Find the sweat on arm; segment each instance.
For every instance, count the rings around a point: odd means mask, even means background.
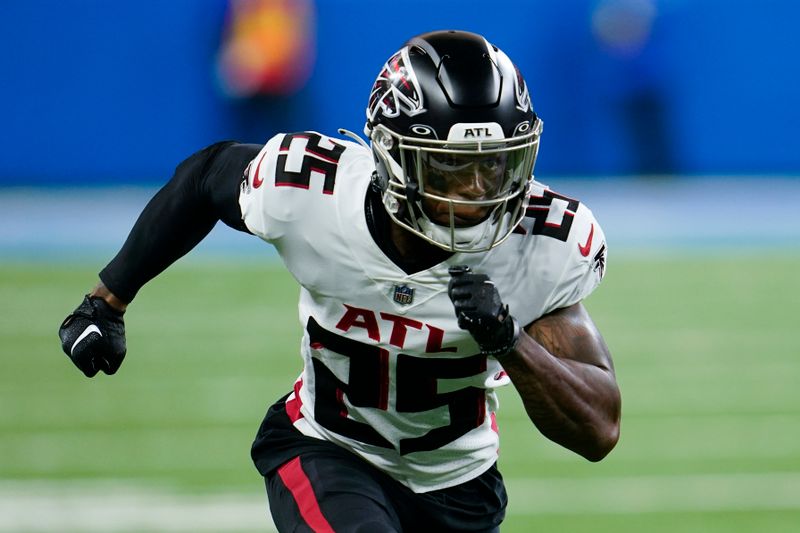
[[[142,286],[196,246],[213,228],[219,220],[237,230],[249,233],[242,219],[238,199],[240,186],[244,172],[251,160],[255,158],[263,146],[223,141],[212,145],[190,156],[177,167],[172,178],[150,201],[140,215],[120,251],[99,274],[101,282],[122,302],[130,303]]]

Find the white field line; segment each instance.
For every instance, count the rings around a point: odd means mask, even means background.
[[[188,495],[121,483],[23,482],[0,482],[0,532],[187,532],[191,531],[236,532],[276,532],[267,509],[265,495],[228,493]],[[621,514],[663,512],[679,512],[800,510],[800,472],[775,473],[662,476],[640,476],[586,479],[565,478],[506,478],[511,500],[509,515],[569,514]]]
[[[84,532],[88,533],[113,532],[276,532],[268,510],[266,493],[242,494],[233,493],[189,495],[119,483],[19,482],[0,482],[0,532]]]
[[[800,510],[800,472],[773,473],[618,477],[583,479],[552,478],[548,479],[520,478],[506,480],[510,501],[509,513],[519,515],[562,514],[620,514],[662,512],[701,512],[745,510],[765,511],[772,510]]]

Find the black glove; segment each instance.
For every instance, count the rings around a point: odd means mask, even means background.
[[[487,275],[470,272],[469,266],[454,266],[449,269],[451,277],[448,287],[448,294],[454,305],[459,327],[469,331],[480,347],[483,355],[502,356],[508,353],[516,344],[520,332],[516,321],[509,313],[508,305],[504,305],[494,284]]]
[[[111,307],[101,298],[87,295],[78,308],[65,319],[58,330],[62,348],[76,366],[88,377],[93,377],[101,370],[109,375],[114,374],[120,366],[126,354],[126,346],[123,313]]]

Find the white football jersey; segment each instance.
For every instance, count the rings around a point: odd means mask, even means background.
[[[358,144],[310,132],[273,137],[249,166],[239,200],[247,229],[275,246],[286,266],[300,284],[299,317],[305,331],[300,348],[305,367],[286,403],[287,412],[301,433],[333,442],[355,453],[418,493],[454,486],[479,476],[497,460],[498,440],[494,414],[498,407],[495,389],[511,382],[497,360],[483,356],[469,333],[459,328],[447,290],[450,265],[469,265],[475,272],[488,274],[522,326],[551,311],[579,302],[594,290],[605,272],[605,245],[603,232],[585,205],[557,194],[536,183],[525,219],[505,243],[483,254],[458,253],[430,269],[407,275],[385,255],[370,235],[365,215],[365,197],[375,165],[370,150]]]

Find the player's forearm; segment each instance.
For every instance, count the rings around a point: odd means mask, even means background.
[[[121,249],[111,262],[100,273],[100,279],[117,297],[126,302],[130,302],[142,286],[196,246],[211,230],[218,219],[204,204],[203,198],[192,188],[190,179],[180,179],[177,173],[175,177],[162,188],[150,201],[140,215]]]
[[[245,167],[253,155],[252,150],[243,150],[248,146],[219,143],[195,154],[179,165],[173,177],[151,200],[142,212],[118,254],[100,273],[101,284],[123,303],[131,302],[140,288],[201,242],[220,219],[239,230],[246,230],[242,223],[237,197],[238,184]]]
[[[527,413],[534,424],[546,437],[592,461],[598,461],[607,455],[615,445],[619,435],[620,401],[619,391],[611,369],[569,359],[555,357],[527,333],[522,333],[515,350],[500,359],[520,395]]]

